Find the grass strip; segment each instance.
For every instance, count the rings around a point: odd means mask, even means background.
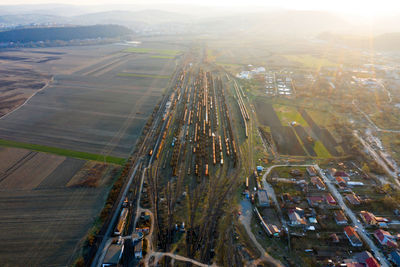
[[[0,146],[6,147],[10,147],[27,149],[36,151],[41,152],[49,153],[58,155],[63,156],[82,159],[88,160],[99,161],[121,165],[125,163],[126,159],[112,156],[104,156],[97,154],[90,153],[72,150],[60,148],[41,145],[26,143],[8,140],[0,139]]]
[[[174,59],[175,57],[174,56],[160,55],[153,55],[151,56],[150,57],[150,58],[154,58],[167,59]]]
[[[122,77],[136,77],[149,78],[164,79],[168,79],[171,77],[167,75],[158,75],[146,74],[128,73],[118,73],[117,76]]]
[[[314,146],[314,150],[316,153],[318,157],[323,158],[331,158],[332,156],[322,143],[322,142],[318,140],[318,141],[315,142]]]

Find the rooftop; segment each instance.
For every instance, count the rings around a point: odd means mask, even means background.
[[[108,249],[103,262],[105,264],[118,264],[122,254],[124,246],[122,245],[124,244],[111,244]]]

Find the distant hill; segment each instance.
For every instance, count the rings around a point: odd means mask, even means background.
[[[199,27],[207,28],[209,31],[224,32],[228,33],[240,31],[251,34],[276,35],[288,35],[292,37],[317,34],[323,31],[340,31],[349,27],[349,24],[339,17],[328,12],[318,11],[305,11],[283,10],[279,11],[254,13],[247,13],[223,17],[209,18],[198,24]]]
[[[18,42],[23,43],[45,41],[53,41],[58,40],[62,41],[77,40],[101,38],[112,38],[127,35],[133,33],[128,28],[117,25],[95,25],[93,26],[80,26],[58,27],[26,28],[0,32],[0,43]]]
[[[375,36],[346,35],[340,34],[336,34],[328,32],[325,32],[318,35],[318,38],[328,42],[355,48],[368,49],[382,50],[391,51],[400,50],[400,32],[391,33],[387,33]]]
[[[93,24],[104,23],[123,24],[121,25],[129,24],[133,22],[138,23],[153,25],[163,23],[179,21],[182,22],[190,20],[190,16],[183,14],[153,9],[148,10],[132,11],[125,11],[117,10],[102,12],[92,13],[76,16],[70,18],[73,23],[78,24]]]
[[[55,23],[59,24],[68,23],[69,19],[62,17],[53,15],[41,14],[24,14],[22,15],[1,15],[0,18],[0,24],[13,25],[19,25],[46,24],[50,24]]]

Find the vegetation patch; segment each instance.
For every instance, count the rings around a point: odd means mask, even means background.
[[[297,122],[296,123],[306,127],[309,125],[307,123],[304,119],[295,107],[294,107],[283,105],[274,104],[273,107],[282,124],[282,126],[287,126],[293,122]]]
[[[63,156],[84,159],[88,160],[101,161],[122,165],[125,163],[125,160],[126,159],[112,156],[106,156],[95,154],[90,153],[71,150],[66,149],[47,146],[27,143],[19,142],[8,140],[0,139],[0,146],[7,147],[11,147],[22,148],[42,152],[50,153]]]
[[[167,59],[172,59],[176,58],[174,56],[162,55],[153,55],[151,56],[150,57],[150,58],[154,58]]]
[[[335,67],[339,65],[339,64],[325,58],[316,57],[311,55],[305,54],[307,55],[284,55],[285,58],[290,61],[299,63],[306,67],[311,68],[317,69],[323,67]]]
[[[322,143],[321,141],[315,141],[314,146],[314,150],[317,154],[318,157],[323,158],[327,158],[331,157],[331,154],[329,152]]]

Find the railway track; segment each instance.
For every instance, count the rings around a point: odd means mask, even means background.
[[[125,182],[122,188],[117,201],[112,210],[110,218],[102,235],[100,235],[101,241],[97,247],[94,255],[90,257],[91,261],[90,266],[94,267],[101,266],[103,260],[108,247],[111,243],[110,240],[113,229],[124,201],[128,194],[129,189],[133,188],[136,193],[134,197],[137,201],[135,206],[136,212],[134,212],[134,220],[136,223],[140,200],[144,178],[144,171],[150,166],[154,159],[156,153],[152,153],[151,157],[148,159],[148,151],[155,139],[154,151],[156,151],[161,137],[159,133],[157,136],[157,129],[161,123],[162,117],[168,98],[167,93],[161,101],[161,102],[156,113],[153,117],[151,128],[146,134],[140,147],[136,153],[131,158],[132,163],[134,163],[129,171],[128,178]],[[143,173],[139,181],[135,181],[135,178],[138,171]],[[177,77],[177,73],[176,71],[170,84],[176,82]],[[161,128],[165,127],[165,120],[161,127]],[[147,166],[142,168],[139,169],[140,166]]]

